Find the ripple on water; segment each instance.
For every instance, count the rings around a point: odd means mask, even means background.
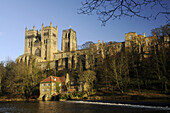
[[[36,102],[0,102],[0,112],[6,112],[6,113],[10,112],[24,113],[22,112],[31,113],[113,113],[111,112],[116,113],[168,113],[169,110],[170,112],[170,108],[164,109],[160,108],[158,109],[154,107],[151,106],[151,107],[142,106],[142,107],[135,105],[137,106],[132,106],[128,104],[127,105],[123,104],[107,103],[93,102],[75,101],[58,102],[54,101],[38,101]]]

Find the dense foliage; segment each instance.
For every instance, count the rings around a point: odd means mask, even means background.
[[[4,95],[9,97],[10,98],[28,98],[36,96],[35,99],[39,94],[39,85],[40,81],[45,77],[42,76],[42,72],[35,66],[35,63],[33,58],[31,64],[27,65],[26,63],[22,63],[16,64],[15,62],[11,61],[9,61],[5,64],[1,63],[0,67],[1,77],[0,75],[1,85],[0,83],[1,89],[1,95]]]

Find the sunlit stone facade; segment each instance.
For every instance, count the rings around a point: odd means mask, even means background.
[[[42,29],[38,31],[39,30],[35,30],[35,26],[30,30],[25,29],[25,51],[23,55],[19,56],[16,60],[17,63],[21,62],[25,62],[28,64],[30,63],[31,59],[35,59],[37,66],[41,68],[42,69],[46,69],[48,68],[58,70],[72,70],[76,69],[78,61],[83,57],[83,68],[86,69],[90,67],[90,63],[94,65],[98,63],[97,55],[98,56],[103,59],[107,56],[116,54],[117,52],[126,51],[136,51],[140,53],[144,53],[144,57],[146,58],[150,52],[150,51],[154,49],[155,45],[156,45],[159,50],[159,46],[160,42],[164,44],[166,46],[164,47],[169,47],[170,37],[167,36],[162,39],[158,39],[156,36],[146,37],[144,32],[143,35],[139,35],[138,36],[136,32],[130,32],[125,34],[125,42],[102,42],[98,41],[98,43],[93,43],[89,45],[89,49],[85,48],[77,50],[77,41],[76,32],[72,29],[63,30],[62,39],[62,46],[60,51],[58,48],[58,27],[53,27],[51,22],[50,26],[46,26],[42,25]],[[88,59],[92,59],[92,61],[90,60]]]

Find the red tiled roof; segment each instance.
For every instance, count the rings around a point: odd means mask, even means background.
[[[45,79],[42,81],[40,82],[65,82],[65,77],[61,77],[49,76],[49,77]]]

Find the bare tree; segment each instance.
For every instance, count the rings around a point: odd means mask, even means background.
[[[113,19],[113,20],[118,18],[119,20],[122,16],[127,17],[138,17],[149,20],[153,18],[156,19],[160,16],[164,15],[166,17],[168,22],[170,21],[169,14],[170,14],[168,4],[168,0],[85,0],[82,4],[81,8],[78,10],[78,14],[92,14],[95,10],[96,12],[96,13],[99,17],[99,19],[102,23],[104,26],[108,20]],[[154,8],[156,8],[159,7],[159,9],[158,12],[154,13],[152,13],[148,16],[145,14],[144,9],[149,8],[150,10],[146,12],[156,11],[155,10]]]
[[[151,34],[154,36],[155,35],[158,37],[170,36],[170,24],[165,24],[167,25],[161,26],[159,27],[151,30]]]
[[[123,53],[118,53],[114,55],[110,56],[107,58],[105,60],[104,67],[103,65],[106,85],[107,90],[110,89],[113,91],[118,90],[122,93],[124,93],[124,91],[127,91],[127,87],[130,81],[129,73],[128,58],[126,54],[122,52]]]
[[[78,45],[78,48],[79,50],[84,49],[88,49],[91,43],[92,44],[94,43],[92,41],[88,41],[83,44],[81,45]]]
[[[86,70],[88,71],[83,71],[83,72],[79,77],[79,81],[80,81],[85,84],[87,85],[85,85],[86,89],[88,89],[89,92],[93,87],[94,85],[94,81],[96,81],[96,72],[95,72],[91,70]]]

